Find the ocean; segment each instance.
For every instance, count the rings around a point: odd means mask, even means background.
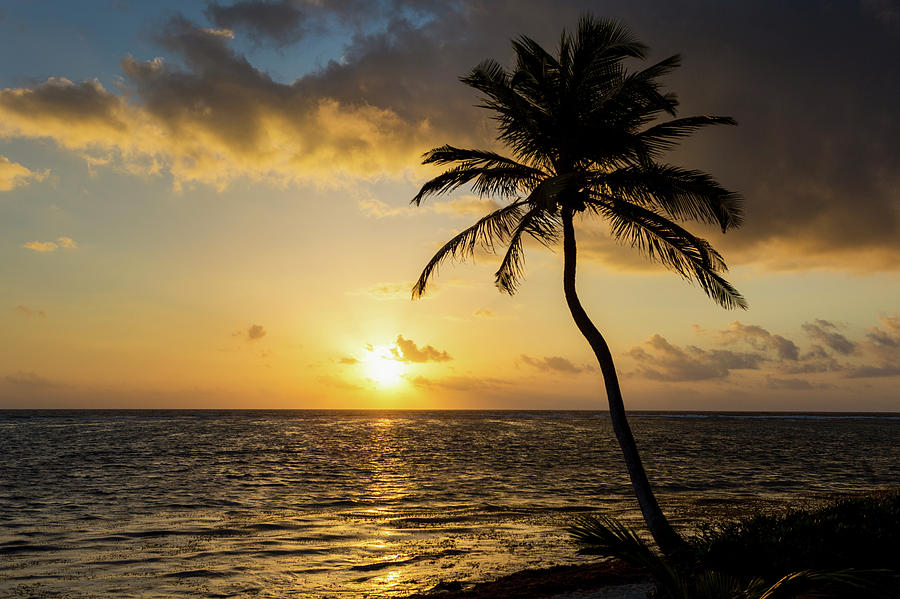
[[[576,514],[599,513],[617,516],[638,527],[642,523],[606,412],[404,411],[0,411],[0,597],[232,597],[389,598],[425,590],[445,581],[480,581],[525,568],[584,563],[564,531]],[[629,416],[650,478],[674,525],[690,533],[703,523],[759,512],[778,512],[848,493],[900,487],[900,415],[864,414],[636,413]]]

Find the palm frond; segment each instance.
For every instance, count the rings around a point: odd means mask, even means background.
[[[688,170],[673,166],[650,163],[624,167],[608,173],[604,172],[592,174],[589,181],[599,193],[611,197],[618,197],[651,209],[660,210],[672,218],[718,224],[723,231],[740,226],[743,220],[742,200],[740,196],[721,187],[713,177],[700,171]]]
[[[536,166],[552,167],[554,153],[553,122],[545,107],[519,92],[521,77],[516,88],[512,84],[512,76],[500,65],[494,61],[484,61],[475,67],[468,76],[461,78],[462,82],[478,90],[484,94],[482,107],[493,111],[498,124],[499,133],[498,139],[511,147],[518,158]]]
[[[493,152],[481,150],[465,149],[445,145],[433,149],[423,155],[423,164],[446,164],[459,163],[455,167],[426,182],[410,203],[418,205],[428,196],[451,192],[464,184],[472,183],[474,192],[482,197],[496,195],[507,198],[529,191],[546,175],[540,170]]]
[[[464,163],[479,166],[489,167],[502,166],[517,167],[533,171],[536,176],[541,176],[543,172],[513,159],[490,151],[476,149],[458,148],[447,144],[430,150],[423,155],[423,164],[435,164],[439,165],[455,163]]]
[[[647,46],[637,40],[630,30],[622,24],[611,19],[597,18],[585,15],[579,19],[574,39],[573,62],[582,64],[615,63],[627,58],[644,58],[648,50]]]
[[[654,64],[640,71],[627,75],[622,83],[621,88],[616,100],[620,104],[619,109],[630,115],[633,122],[649,121],[662,111],[674,117],[678,106],[677,95],[670,93],[661,93],[661,83],[657,80],[679,66],[681,61],[680,55],[673,55]]]
[[[523,234],[527,233],[546,247],[550,247],[558,239],[560,224],[558,217],[548,212],[541,206],[534,206],[522,218],[510,237],[508,243],[508,247],[500,266],[495,275],[495,285],[501,290],[511,295],[515,293],[524,274]]]
[[[691,599],[748,599],[745,586],[740,579],[730,575],[712,570],[704,570],[685,580],[683,584],[690,587],[689,592],[685,589]]]
[[[431,196],[450,192],[466,184],[471,183],[475,193],[480,196],[499,196],[505,198],[514,197],[536,185],[535,175],[532,170],[518,166],[484,167],[467,165],[463,164],[444,172],[423,184],[420,190],[410,203],[420,205],[421,201]]]
[[[834,571],[820,571],[806,570],[792,573],[783,577],[759,595],[759,599],[785,599],[797,596],[801,593],[813,590],[841,591],[843,596],[849,592],[861,597],[888,599],[895,596],[898,589],[898,578],[895,572],[880,570],[870,571],[846,569]]]
[[[441,263],[449,257],[458,260],[473,256],[476,248],[480,246],[490,251],[494,251],[495,244],[508,239],[521,217],[525,201],[517,201],[488,214],[473,225],[455,236],[438,250],[425,267],[418,280],[412,290],[412,298],[416,299],[424,294],[430,277],[434,274]]]
[[[658,262],[689,280],[697,281],[706,294],[726,309],[740,308],[747,309],[748,305],[743,297],[731,284],[717,273],[728,270],[721,256],[709,243],[654,212],[618,198],[609,198],[592,194],[592,198],[586,202],[589,207],[608,221],[614,238],[630,244],[653,260]]]
[[[614,557],[632,565],[646,569],[661,587],[665,588],[672,599],[689,599],[685,591],[685,586],[678,573],[648,546],[634,531],[615,519],[603,516],[584,516],[576,519],[568,530],[574,541],[580,546],[578,553]]]
[[[737,121],[731,117],[723,116],[702,115],[669,120],[650,127],[636,135],[636,142],[647,148],[652,155],[656,155],[664,151],[675,147],[680,140],[690,135],[700,128],[715,125],[726,125],[737,126]]]

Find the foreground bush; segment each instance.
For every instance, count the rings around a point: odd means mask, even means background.
[[[693,550],[671,559],[663,559],[630,529],[611,518],[586,517],[577,520],[569,530],[583,553],[611,556],[644,568],[657,584],[654,596],[659,599],[768,599],[798,597],[828,597],[854,599],[861,597],[898,598],[900,593],[900,491],[890,493],[847,499],[817,510],[800,510],[781,516],[759,516],[706,529],[694,542]]]
[[[861,569],[886,569],[900,571],[900,490],[887,493],[845,499],[820,509],[795,511],[782,516],[758,516],[708,529],[695,541],[699,561],[706,567],[738,576],[760,576],[769,580],[803,569],[834,570],[850,568]]]

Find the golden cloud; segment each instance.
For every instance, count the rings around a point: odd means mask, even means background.
[[[476,216],[480,217],[485,215],[502,207],[496,200],[471,195],[467,195],[448,201],[438,202],[431,204],[432,209],[437,213],[442,214],[448,214],[456,216]]]
[[[55,242],[50,242],[30,241],[30,242],[23,243],[21,247],[34,251],[42,253],[51,252],[55,251],[59,247]]]
[[[60,248],[67,249],[74,249],[78,248],[78,244],[71,237],[58,237],[55,242],[53,241],[48,241],[44,242],[38,241],[31,241],[24,243],[21,247],[34,251],[43,253],[52,252]]]
[[[0,191],[7,191],[36,182],[44,180],[49,173],[49,170],[37,171],[33,171],[22,165],[11,161],[4,156],[0,155]]]
[[[317,95],[304,87],[301,80],[292,84],[278,83],[229,49],[229,38],[220,32],[198,28],[180,18],[169,24],[163,43],[184,56],[188,71],[171,66],[161,58],[143,61],[127,56],[121,64],[127,86],[122,94],[111,92],[96,79],[77,83],[64,78],[51,78],[36,87],[0,90],[0,136],[10,138],[50,139],[63,148],[79,152],[92,165],[107,163],[134,174],[149,175],[169,172],[177,189],[187,183],[202,183],[222,188],[238,177],[287,183],[303,179],[334,185],[341,175],[366,178],[400,173],[418,162],[430,124],[405,120],[389,109]]]

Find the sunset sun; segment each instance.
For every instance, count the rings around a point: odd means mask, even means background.
[[[400,383],[405,370],[403,363],[392,354],[390,346],[382,345],[384,346],[375,346],[370,349],[362,360],[364,367],[366,376],[376,382],[379,387],[387,387],[394,386]]]

